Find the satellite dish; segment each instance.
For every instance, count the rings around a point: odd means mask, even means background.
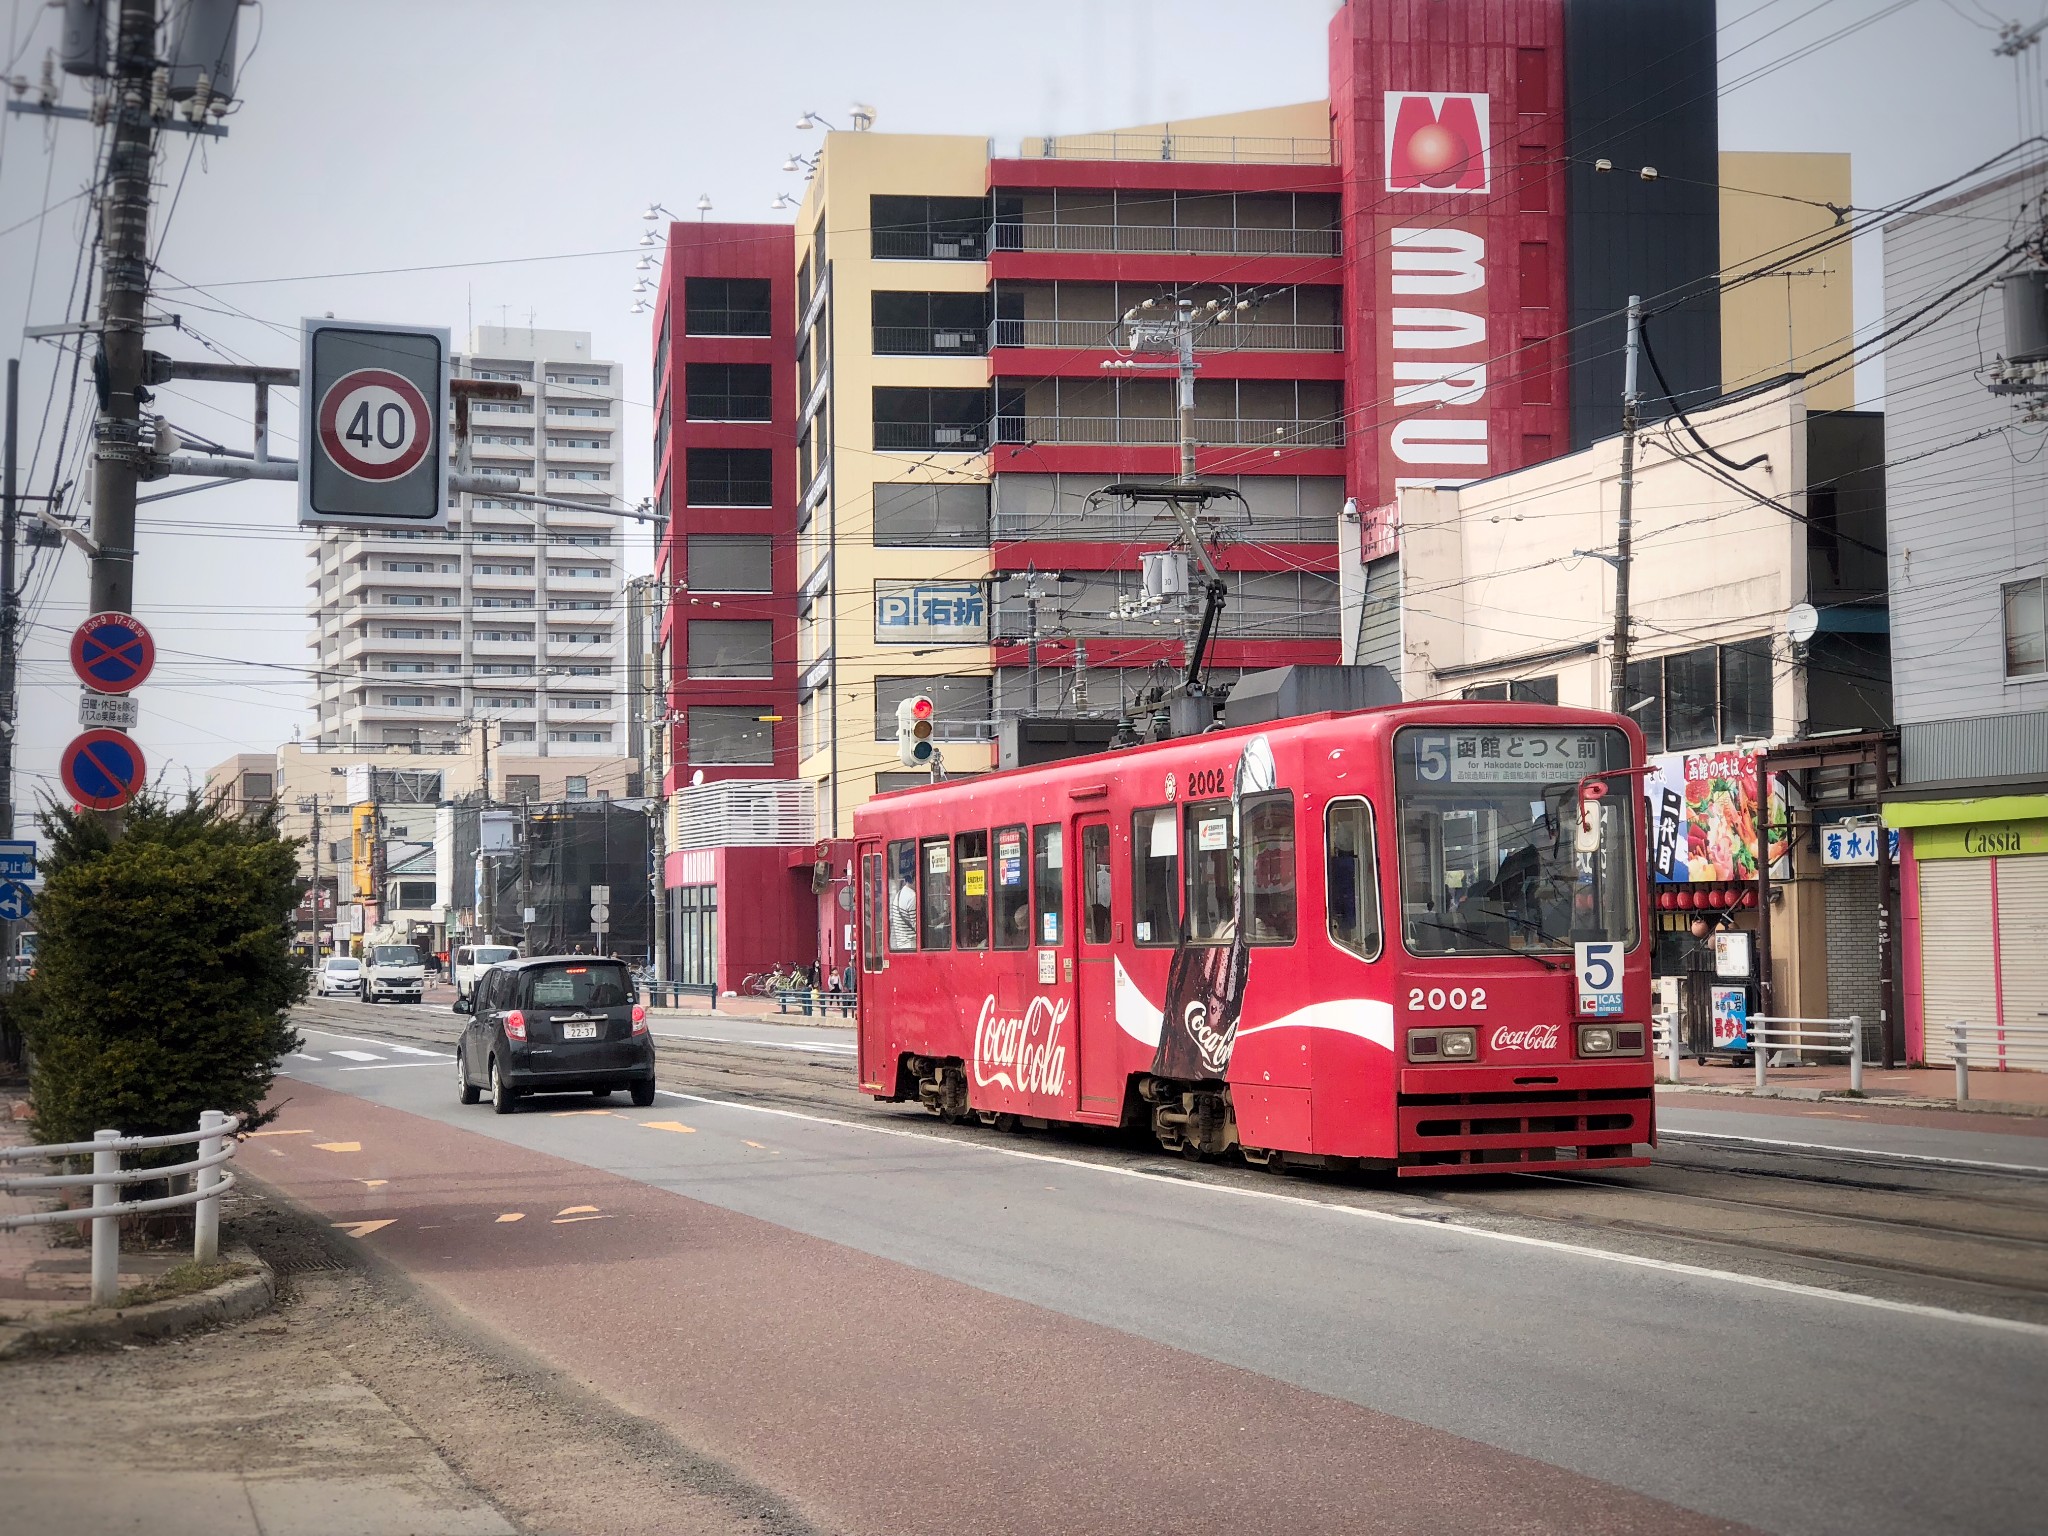
[[[1788,638],[1795,644],[1802,644],[1810,640],[1818,630],[1819,614],[1813,605],[1802,602],[1791,607],[1786,613],[1784,623]]]

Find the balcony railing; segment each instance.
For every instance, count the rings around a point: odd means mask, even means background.
[[[1114,132],[1026,138],[1020,145],[1020,158],[1050,158],[1074,160],[1173,161],[1201,163],[1330,165],[1331,145],[1327,138],[1299,138],[1275,136],[1215,136]]]
[[[871,231],[871,254],[874,259],[980,261],[986,256],[986,232],[980,229],[961,230],[894,229],[876,228]]]
[[[772,482],[765,480],[733,480],[719,483],[692,483],[687,488],[685,505],[689,507],[769,507],[773,505]]]
[[[1179,423],[1176,417],[1115,416],[1103,417],[1044,414],[1006,414],[997,418],[996,437],[1002,443],[1122,446],[1165,446],[1179,442]],[[1341,420],[1249,419],[1206,419],[1196,420],[1196,440],[1200,445],[1287,448],[1342,446],[1344,438]]]
[[[1342,325],[1238,321],[1210,326],[1196,332],[1197,352],[1256,351],[1291,352],[1337,352],[1343,349]],[[1105,349],[1113,345],[1119,325],[1114,321],[1033,319],[997,319],[989,330],[991,347],[1039,347],[1073,349]]]
[[[991,226],[989,241],[991,250],[1040,253],[1095,253],[1335,256],[1340,252],[1337,230],[1251,227],[1179,227],[1127,224],[1093,224],[1005,220]]]
[[[909,326],[876,325],[873,329],[873,351],[879,355],[954,356],[981,356],[985,351],[986,334],[981,327]]]
[[[895,423],[876,422],[874,426],[875,448],[879,451],[919,451],[982,452],[988,447],[989,424],[985,422],[961,424]]]
[[[1275,640],[1330,639],[1339,635],[1340,612],[1333,606],[1284,606],[1265,601],[1245,605],[1234,592],[1223,610],[1216,638],[1224,640]],[[1176,636],[1178,619],[1191,626],[1199,621],[1196,613],[1164,610],[1124,617],[1113,613],[1089,613],[1067,610],[1062,617],[1063,632],[1072,638],[1157,640]],[[996,607],[994,644],[1013,644],[1023,642],[1029,634],[1028,605],[1006,601]]]
[[[992,513],[991,531],[994,541],[1089,542],[1173,537],[1173,513],[1156,503],[1133,504],[1116,497],[1061,496],[1051,508],[1024,510],[1004,507],[1000,494]],[[1334,516],[1261,516],[1248,521],[1243,508],[1233,499],[1218,499],[1197,520],[1224,535],[1261,542],[1335,543],[1339,535]],[[1024,465],[1028,458],[1011,462]]]

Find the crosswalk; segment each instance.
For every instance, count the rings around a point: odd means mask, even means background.
[[[312,1064],[332,1064],[336,1061],[354,1063],[348,1066],[338,1066],[335,1070],[350,1071],[430,1066],[447,1062],[453,1050],[438,1050],[386,1041],[334,1034],[309,1027],[302,1027],[303,1033],[333,1040],[351,1041],[351,1046],[322,1047],[319,1051],[301,1051],[292,1053],[290,1060]],[[377,1050],[354,1048],[373,1044]]]

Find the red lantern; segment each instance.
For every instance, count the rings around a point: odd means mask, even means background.
[[[1742,905],[1746,908],[1751,908],[1758,905],[1758,892],[1752,887],[1745,890],[1742,894]]]
[[[1680,891],[1677,899],[1681,909],[1690,910],[1695,907],[1695,893],[1690,890]]]

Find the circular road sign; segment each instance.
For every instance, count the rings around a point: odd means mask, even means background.
[[[603,925],[607,923],[611,914],[609,905],[602,903],[593,903],[590,909],[590,919],[593,925]]]
[[[400,374],[384,369],[366,367],[337,378],[322,398],[318,415],[319,438],[326,453],[339,468],[357,479],[380,483],[399,479],[419,466],[434,440],[431,409],[419,388]]]
[[[65,749],[60,763],[63,785],[79,805],[95,811],[112,810],[128,803],[140,786],[146,770],[144,756],[136,742],[122,732],[102,728],[80,734]]]
[[[73,634],[69,653],[75,674],[88,687],[104,694],[124,694],[139,686],[149,676],[154,664],[154,642],[142,623],[126,613],[102,612],[87,618]]]

